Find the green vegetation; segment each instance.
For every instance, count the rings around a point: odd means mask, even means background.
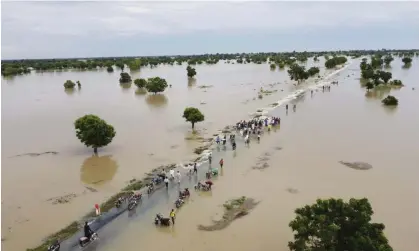
[[[182,117],[188,122],[191,122],[192,126],[192,129],[194,129],[195,122],[196,123],[204,121],[205,117],[198,108],[190,107],[186,108],[185,109]]]
[[[412,62],[412,58],[408,57],[404,57],[402,60],[402,62],[403,62],[405,67],[409,67],[410,66]]]
[[[109,72],[114,72],[114,67],[123,71],[127,65],[131,71],[138,70],[142,67],[155,67],[162,64],[171,65],[175,64],[180,65],[186,61],[188,65],[205,64],[216,64],[221,60],[225,60],[233,63],[244,64],[248,63],[261,64],[270,61],[278,66],[282,65],[289,66],[297,61],[304,62],[310,57],[314,57],[314,61],[318,61],[318,57],[324,56],[327,62],[329,59],[340,58],[335,55],[343,55],[354,58],[368,55],[375,56],[380,58],[385,55],[391,55],[394,57],[408,57],[410,58],[418,54],[416,50],[387,50],[358,50],[330,52],[325,51],[319,52],[295,52],[297,51],[274,53],[276,52],[261,53],[207,54],[201,55],[179,56],[140,57],[120,57],[77,59],[57,59],[11,60],[2,60],[1,66],[2,70],[1,72],[3,76],[12,76],[26,74],[30,73],[32,69],[39,71],[50,71],[71,69],[74,70],[94,70],[104,68]],[[332,68],[337,65],[333,60],[328,63]],[[387,56],[383,59],[386,63]]]
[[[381,68],[380,61],[379,63],[377,58],[372,58],[370,63],[368,63],[367,59],[363,59],[361,63],[360,62],[361,75],[362,79],[368,80],[368,81],[365,86],[367,90],[368,91],[373,88],[378,86],[395,87],[402,87],[403,85],[401,81],[399,80],[394,80],[390,81],[392,78],[392,74],[393,73],[380,70],[379,69],[377,70],[372,66],[372,62],[376,62],[375,64],[377,68]],[[391,62],[390,58],[385,62]],[[386,58],[388,58],[387,55]]]
[[[366,198],[360,199],[350,199],[349,202],[345,202],[341,199],[332,199],[323,200],[319,199],[315,204],[302,207],[295,210],[296,217],[289,225],[294,233],[294,241],[288,244],[290,250],[295,251],[341,250],[364,250],[391,251],[393,250],[383,232],[385,228],[384,224],[370,222],[373,214],[372,208],[369,202]]]
[[[95,153],[97,153],[97,148],[105,146],[111,143],[116,134],[114,128],[96,115],[89,114],[79,118],[74,122],[76,133],[77,138],[88,147],[93,147]]]
[[[163,92],[168,86],[167,82],[165,79],[158,77],[152,77],[154,78],[149,78],[145,87],[149,93],[150,92],[151,92],[155,94],[159,92]]]
[[[137,87],[137,88],[141,89],[146,87],[147,83],[147,80],[146,80],[142,78],[140,79],[136,79],[135,78],[134,83]]]
[[[276,68],[276,64],[272,63],[271,65],[270,63],[270,68],[271,70],[275,70]]]
[[[338,57],[334,57],[329,59],[325,62],[325,66],[327,69],[331,69],[336,67],[337,65],[341,65],[346,63],[347,62],[347,58],[344,56],[340,56]]]
[[[73,82],[74,81],[68,80],[64,83],[64,88],[67,89],[73,89],[75,87],[75,83]]]
[[[189,78],[193,78],[197,73],[195,68],[192,68],[192,67],[188,65],[186,69],[187,71],[187,75]]]
[[[312,67],[307,71],[306,71],[304,66],[301,66],[297,64],[292,64],[289,69],[288,72],[289,75],[291,80],[294,80],[298,82],[299,83],[319,73],[320,71],[318,67]]]
[[[318,67],[312,67],[307,71],[309,75],[309,76],[313,76],[319,73],[320,71]]]
[[[121,74],[120,72],[120,77],[119,82],[122,83],[130,83],[132,81],[131,77],[128,73],[124,72],[122,72]]]
[[[390,66],[391,63],[394,59],[391,54],[388,54],[384,59],[385,64],[386,66]]]
[[[382,103],[387,106],[397,106],[398,104],[398,99],[393,96],[389,95],[387,97],[382,100]]]

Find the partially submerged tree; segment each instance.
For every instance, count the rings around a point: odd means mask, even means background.
[[[97,154],[97,148],[105,146],[112,142],[113,138],[115,137],[116,133],[113,126],[108,124],[102,119],[95,115],[90,114],[79,118],[74,122],[76,133],[77,138],[88,147],[92,147]]]
[[[194,127],[195,123],[204,121],[205,117],[198,108],[190,107],[186,108],[185,109],[182,117],[186,119],[187,122],[191,122],[192,126],[192,129],[194,129]]]
[[[107,68],[107,72],[113,72],[114,70],[112,66],[108,66]]]
[[[147,81],[146,88],[148,92],[151,92],[155,94],[159,92],[163,92],[168,86],[167,82],[165,79],[158,77],[152,77],[154,78],[149,78]]]
[[[294,242],[289,242],[288,247],[293,251],[327,251],[334,250],[338,251],[351,250],[362,250],[389,251],[393,250],[383,232],[385,227],[384,224],[374,223],[370,223],[373,211],[369,202],[366,198],[362,199],[355,199],[351,198],[348,203],[340,199],[332,199],[324,200],[318,199],[315,204],[296,209],[295,212],[297,216],[289,225],[294,233]]]
[[[195,68],[192,68],[192,67],[188,65],[186,69],[187,71],[187,75],[189,78],[193,78],[197,73]]]
[[[391,63],[394,59],[391,54],[388,54],[384,59],[385,64],[386,66],[390,66]]]
[[[368,91],[374,88],[374,84],[372,82],[368,81],[365,85],[365,86],[367,90]]]
[[[147,80],[146,80],[142,78],[140,79],[136,79],[135,78],[134,83],[137,87],[137,88],[141,89],[146,87],[147,83]]]
[[[347,58],[344,56],[338,56],[340,57],[335,57],[328,59],[325,63],[325,67],[328,69],[334,68],[338,65],[339,65],[343,64],[347,62]]]
[[[382,103],[387,106],[397,106],[398,104],[398,99],[393,96],[389,95],[387,97],[382,100]]]
[[[384,82],[385,83],[387,84],[390,79],[392,78],[392,74],[391,72],[379,71],[378,73],[380,77]]]
[[[312,67],[310,68],[309,68],[307,72],[308,72],[309,76],[313,76],[319,73],[320,71],[318,67]]]
[[[409,66],[411,64],[412,60],[412,58],[408,57],[404,57],[402,60],[402,61],[404,64],[404,66]]]
[[[75,83],[73,82],[74,81],[68,80],[64,83],[64,88],[67,89],[73,89],[75,87]]]
[[[132,81],[131,77],[128,73],[124,72],[122,72],[121,74],[120,72],[120,77],[119,82],[122,83],[128,83]]]
[[[377,68],[381,68],[384,62],[382,58],[377,56],[375,56],[371,58],[371,64],[372,68],[376,69]]]
[[[271,70],[275,70],[276,68],[276,66],[273,62],[271,65],[270,63],[270,68]]]
[[[291,80],[294,80],[298,82],[299,84],[301,80],[303,80],[308,79],[309,75],[305,70],[305,67],[297,64],[292,64],[289,69],[288,72],[289,75]]]
[[[390,84],[396,86],[400,86],[400,87],[404,86],[401,80],[400,80],[394,79],[396,80],[390,81]]]

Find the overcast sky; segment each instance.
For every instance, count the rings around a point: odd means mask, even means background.
[[[351,49],[402,48],[419,48],[419,2],[243,2],[120,2],[1,2],[1,47],[2,59],[34,58],[85,57],[195,54],[229,52],[287,51]]]

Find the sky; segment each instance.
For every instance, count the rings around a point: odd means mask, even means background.
[[[1,59],[8,59],[129,56],[182,55],[213,53],[305,51],[352,49],[374,49],[389,48],[407,49],[419,47],[419,2],[308,2],[242,1],[204,2],[200,1],[178,2],[173,1],[165,2],[155,1],[151,2],[95,1],[97,2],[77,1],[34,2],[1,1]]]

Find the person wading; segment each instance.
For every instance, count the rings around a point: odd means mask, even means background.
[[[193,171],[195,173],[197,173],[197,164],[195,161]]]
[[[220,167],[223,168],[224,161],[222,158],[219,162]]]
[[[170,215],[173,225],[175,224],[175,214],[176,216],[174,209],[172,209],[170,213]]]
[[[164,180],[164,181],[166,188],[167,190],[168,188],[169,180],[166,176]]]

